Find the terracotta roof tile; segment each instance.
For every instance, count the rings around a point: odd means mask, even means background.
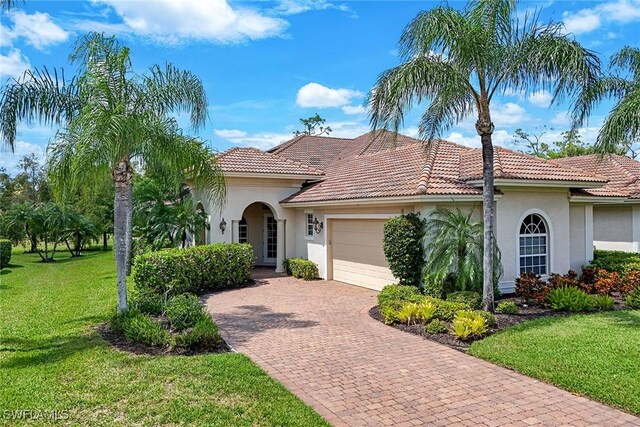
[[[494,149],[494,175],[496,179],[511,179],[557,181],[596,182],[606,182],[606,177],[598,176],[593,171],[582,171],[568,166],[497,146]],[[466,180],[482,180],[482,149],[473,149],[464,153],[460,173],[461,177]]]
[[[278,174],[310,176],[308,175],[322,176],[324,171],[271,153],[267,153],[255,148],[247,148],[235,147],[221,153],[216,157],[220,165],[224,172],[231,173],[235,172],[242,173]]]
[[[553,162],[589,173],[605,176],[609,181],[603,187],[592,189],[585,189],[580,192],[583,194],[604,197],[622,197],[636,199],[640,199],[640,162],[634,160],[628,157],[617,155],[609,155],[602,157],[598,155],[586,155],[582,156],[571,157],[554,160]]]
[[[289,141],[272,148],[267,152],[290,159],[315,167],[323,169],[332,163],[341,158],[341,153],[354,144],[354,139],[301,135]]]

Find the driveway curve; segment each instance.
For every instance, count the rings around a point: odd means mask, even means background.
[[[269,277],[261,272],[255,286],[211,295],[207,301],[208,308],[220,327],[225,340],[236,350],[245,354],[334,425],[341,426],[448,426],[452,425],[473,426],[528,426],[532,425],[567,426],[640,426],[640,419],[628,414],[419,337],[381,324],[370,317],[367,311],[376,304],[376,291],[331,281],[305,282],[288,277]]]

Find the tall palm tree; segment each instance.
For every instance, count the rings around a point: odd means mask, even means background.
[[[586,121],[593,108],[605,98],[616,98],[617,102],[605,120],[596,140],[596,150],[602,153],[626,152],[631,149],[632,144],[640,139],[640,48],[626,46],[613,56],[610,61],[610,67],[613,73],[594,82],[584,90],[573,112],[577,123],[582,124]]]
[[[553,103],[575,98],[579,90],[595,80],[600,71],[599,59],[564,32],[562,24],[552,22],[544,25],[538,24],[538,14],[527,14],[521,20],[516,14],[516,0],[471,0],[462,12],[445,4],[419,14],[405,27],[399,42],[399,53],[403,63],[382,73],[368,96],[372,129],[386,128],[397,132],[403,124],[405,115],[415,105],[426,101],[429,105],[420,119],[419,134],[426,141],[470,116],[476,117],[476,130],[481,140],[483,164],[483,307],[488,310],[493,309],[493,291],[494,185],[492,135],[495,129],[491,117],[491,103],[495,96],[511,90],[527,93],[542,89],[553,91]]]
[[[60,197],[87,181],[89,177],[109,170],[115,187],[114,210],[114,242],[116,257],[118,295],[118,310],[122,313],[127,307],[126,278],[131,252],[132,202],[132,179],[135,163],[143,169],[177,181],[188,171],[196,185],[208,189],[211,199],[221,204],[226,192],[223,174],[211,157],[211,153],[200,140],[183,135],[171,112],[189,112],[192,128],[197,129],[205,125],[207,101],[201,80],[188,71],[181,71],[170,64],[151,66],[146,74],[140,75],[133,73],[129,49],[114,38],[95,33],[90,33],[78,39],[70,57],[70,63],[78,65],[78,72],[71,80],[65,80],[64,74],[45,69],[26,72],[22,78],[10,84],[4,89],[0,103],[0,135],[8,146],[13,147],[17,125],[21,120],[61,125],[61,129],[48,149],[49,170],[54,186]]]

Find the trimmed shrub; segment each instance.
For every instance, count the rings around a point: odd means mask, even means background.
[[[619,290],[622,295],[625,296],[629,294],[635,290],[635,289],[640,288],[640,270],[629,270],[625,275],[623,279]]]
[[[288,259],[286,265],[284,266],[285,270],[289,272],[292,276],[300,279],[309,280],[314,280],[319,278],[319,274],[317,265],[312,261],[301,258],[292,258]]]
[[[554,289],[547,295],[547,300],[553,311],[565,311],[574,312],[587,311],[593,307],[593,300],[590,295],[583,291],[574,287],[561,287],[563,288]]]
[[[112,319],[111,323],[112,329],[122,333],[128,340],[150,346],[159,347],[164,347],[170,345],[170,333],[158,322],[153,320],[147,315],[133,309],[131,309],[119,315],[117,313]]]
[[[640,255],[636,253],[619,251],[594,250],[594,259],[591,263],[592,266],[601,268],[610,272],[615,272],[622,274],[630,270],[640,270]]]
[[[197,321],[197,323],[191,328],[185,330],[175,337],[175,346],[190,349],[203,349],[214,348],[223,343],[217,326],[213,321],[210,316],[206,315]]]
[[[141,289],[133,296],[131,304],[134,308],[143,313],[156,316],[161,315],[164,310],[165,303],[163,295],[157,293],[148,289]]]
[[[460,310],[455,316],[453,320],[451,333],[460,340],[465,341],[471,339],[479,338],[488,332],[488,326],[484,317],[478,311],[464,310]]]
[[[454,292],[447,295],[446,300],[452,302],[456,302],[465,304],[471,309],[479,309],[482,305],[482,296],[478,292],[472,291],[460,291],[458,292]]]
[[[290,268],[290,260],[289,258],[285,258],[282,262],[282,265],[284,270],[287,275],[291,275],[292,274]]]
[[[511,301],[503,301],[499,303],[498,304],[496,308],[496,313],[503,314],[518,314],[519,310],[515,302]]]
[[[249,281],[251,277],[251,270],[255,259],[251,245],[234,243],[215,243],[217,244],[199,246],[182,249],[170,249],[148,253],[136,257],[134,265],[133,278],[138,289],[149,289],[167,296],[189,293],[197,294],[206,291],[214,291],[239,286]]]
[[[433,319],[432,321],[428,323],[425,327],[425,331],[430,334],[434,334],[445,333],[448,331],[448,327],[447,323],[441,320],[437,319]]]
[[[497,324],[497,320],[494,314],[490,312],[481,310],[476,310],[477,313],[484,318],[486,323],[488,327],[495,327]]]
[[[592,295],[593,303],[593,307],[600,311],[609,311],[614,309],[614,300],[611,296],[607,295]]]
[[[165,309],[165,313],[171,324],[172,329],[179,331],[192,327],[201,319],[206,315],[202,306],[197,296],[190,294],[183,294],[171,298],[167,303]]]
[[[515,281],[515,293],[525,304],[538,297],[539,297],[545,286],[545,282],[537,274],[530,272],[526,272],[521,274]]]
[[[603,269],[598,269],[595,276],[595,280],[593,286],[593,292],[594,292],[600,295],[608,295],[614,292],[619,291],[622,286],[622,280],[617,272],[609,272]]]
[[[636,288],[626,297],[625,302],[628,307],[634,309],[640,309],[640,288]]]
[[[425,233],[425,222],[416,212],[394,217],[386,221],[384,225],[383,246],[385,256],[390,269],[401,285],[419,286],[421,282],[421,274],[424,263],[424,250],[422,241]]]
[[[434,303],[436,307],[435,318],[445,321],[452,321],[458,311],[468,309],[467,305],[463,303],[454,302],[441,300],[436,298],[428,297],[423,297],[428,301]]]
[[[387,285],[378,293],[377,297],[378,303],[381,309],[388,307],[401,308],[397,306],[399,301],[400,305],[406,301],[418,302],[422,296],[419,292],[418,289],[412,286],[396,285]]]
[[[10,240],[4,239],[0,239],[0,270],[8,266],[10,263],[12,252],[12,245]]]

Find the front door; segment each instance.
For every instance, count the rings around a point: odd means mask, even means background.
[[[269,264],[275,264],[277,255],[277,222],[272,215],[264,215],[264,221],[263,252],[263,262]]]

